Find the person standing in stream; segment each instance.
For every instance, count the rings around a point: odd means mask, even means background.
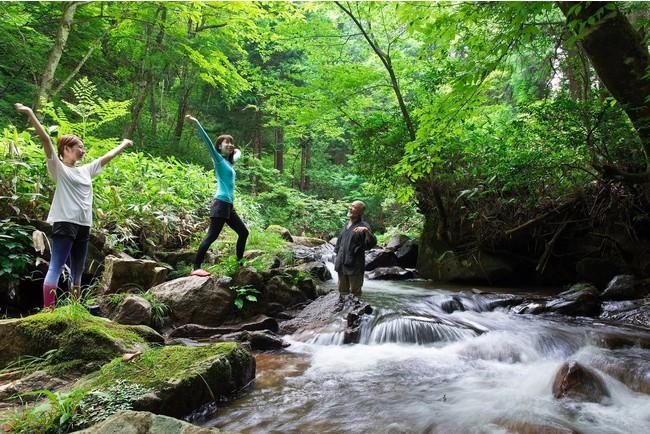
[[[203,141],[207,148],[213,162],[214,170],[218,185],[215,195],[211,203],[210,214],[210,226],[196,253],[192,270],[189,275],[206,277],[211,274],[201,268],[202,263],[209,248],[218,237],[225,223],[237,233],[236,254],[237,260],[242,261],[249,232],[245,225],[234,209],[234,196],[236,173],[233,166],[241,158],[241,152],[235,148],[232,136],[228,135],[220,135],[214,144],[196,118],[186,114],[185,119],[189,122],[195,124]]]
[[[69,134],[60,136],[57,141],[57,156],[51,139],[35,115],[32,109],[20,103],[16,103],[15,108],[19,112],[27,115],[42,143],[46,157],[47,169],[56,186],[53,199],[47,219],[52,226],[51,258],[43,287],[43,302],[44,308],[55,306],[56,291],[66,261],[70,270],[68,285],[68,291],[79,300],[82,275],[84,270],[92,221],[92,210],[93,196],[92,179],[103,171],[103,167],[126,148],[134,145],[130,139],[124,139],[118,146],[101,157],[85,165],[77,165],[86,155],[85,145],[79,136]]]
[[[361,218],[365,210],[365,204],[358,200],[351,203],[348,208],[347,216],[349,219],[344,225],[338,237],[334,252],[336,254],[335,263],[335,270],[338,275],[338,286],[339,292],[342,296],[350,294],[357,296],[361,295],[364,281],[365,265],[365,251],[371,249],[377,244],[377,240],[369,224],[362,220]]]

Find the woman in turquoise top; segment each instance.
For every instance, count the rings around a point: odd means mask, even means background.
[[[184,118],[197,126],[199,133],[211,156],[218,185],[217,191],[211,204],[210,217],[210,225],[207,233],[197,250],[191,275],[206,277],[211,274],[200,267],[210,246],[218,237],[225,223],[238,234],[236,249],[237,260],[242,260],[249,232],[234,208],[234,193],[236,174],[233,166],[239,159],[241,155],[240,151],[235,149],[233,139],[230,135],[222,135],[217,138],[214,145],[209,137],[197,119],[187,114]]]

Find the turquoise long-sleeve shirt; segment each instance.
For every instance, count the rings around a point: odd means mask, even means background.
[[[214,198],[234,205],[234,193],[236,174],[232,164],[221,155],[219,154],[208,135],[198,121],[196,124],[200,135],[210,154],[213,162],[214,170],[218,185]]]

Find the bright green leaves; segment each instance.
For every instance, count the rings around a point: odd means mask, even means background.
[[[579,2],[571,6],[565,14],[568,22],[567,27],[575,33],[567,39],[567,45],[572,45],[585,37],[586,33],[600,21],[613,13],[618,13],[616,3],[612,2],[604,3],[592,13],[584,14],[590,6],[592,2]]]
[[[11,286],[27,276],[22,275],[27,268],[35,259],[33,254],[31,237],[27,227],[19,225],[8,219],[0,220],[0,251],[0,280],[9,283]]]
[[[255,302],[257,301],[257,294],[260,294],[260,291],[250,285],[245,285],[240,287],[234,286],[231,288],[235,293],[235,298],[233,302],[238,309],[243,309],[244,301]]]
[[[107,141],[114,146],[117,139],[102,140],[95,138],[94,134],[97,134],[103,125],[108,124],[128,114],[130,101],[121,101],[105,100],[97,95],[97,88],[88,78],[84,77],[74,83],[71,89],[76,101],[74,102],[63,101],[66,107],[75,115],[71,118],[59,107],[55,107],[51,102],[43,104],[43,112],[52,118],[56,126],[59,135],[68,134],[76,134],[89,144],[91,150],[93,144],[100,145],[99,149],[93,150],[92,155],[97,156],[106,152]]]

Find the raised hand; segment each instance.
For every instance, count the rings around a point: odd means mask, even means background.
[[[14,104],[14,106],[17,110],[18,112],[23,113],[29,115],[29,114],[33,113],[32,109],[29,107],[21,103],[18,103]]]

